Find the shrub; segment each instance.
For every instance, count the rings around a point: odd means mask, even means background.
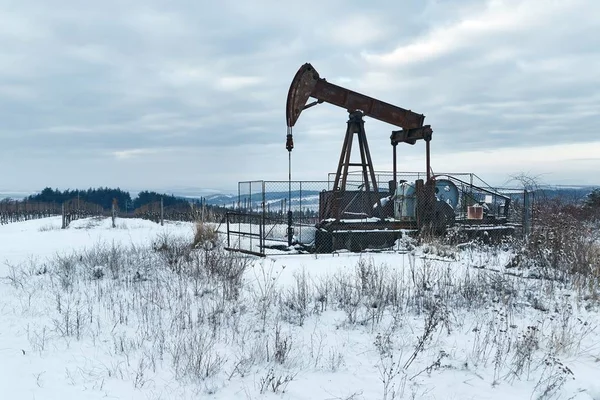
[[[164,262],[174,271],[178,273],[182,272],[183,267],[191,261],[191,253],[192,249],[188,240],[184,238],[173,237],[165,232],[157,237],[153,244],[153,248],[161,257]]]
[[[545,202],[537,206],[535,226],[531,234],[526,238],[521,255],[522,259],[518,266],[528,268],[534,268],[539,276],[564,282],[568,281],[578,283],[580,287],[590,286],[590,280],[597,282],[600,278],[600,244],[598,231],[590,220],[571,205],[563,203],[559,200]]]
[[[194,236],[192,246],[196,248],[212,249],[218,245],[218,233],[217,229],[213,226],[209,224],[204,222],[198,221],[195,226]]]

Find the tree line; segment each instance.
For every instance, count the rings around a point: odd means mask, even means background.
[[[25,200],[32,202],[40,202],[54,204],[58,204],[75,199],[82,202],[96,204],[105,209],[111,209],[114,201],[120,210],[131,210],[138,209],[145,205],[162,201],[165,207],[178,206],[189,206],[190,201],[186,199],[176,197],[172,195],[161,194],[153,191],[142,191],[133,199],[129,192],[116,188],[101,187],[99,188],[90,188],[86,190],[81,190],[77,189],[73,190],[68,189],[63,191],[46,187],[39,193],[28,196]],[[195,200],[196,203],[200,204],[201,200]]]

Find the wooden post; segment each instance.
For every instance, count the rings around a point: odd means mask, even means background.
[[[164,226],[164,206],[163,197],[161,197],[161,203],[160,216],[160,220],[161,226]]]
[[[227,211],[226,215],[227,233],[227,245],[229,249],[231,247],[230,238],[230,223],[229,214]]]
[[[525,237],[530,234],[531,230],[531,226],[530,224],[531,218],[531,213],[530,192],[526,189],[524,189],[523,196],[523,219],[522,223],[523,227],[523,232]]]
[[[112,228],[116,228],[116,222],[115,224],[116,218],[117,209],[116,206],[116,199],[113,199],[112,208]]]
[[[205,201],[203,197],[201,199],[201,222],[204,223],[205,213]]]
[[[62,204],[61,210],[62,218],[62,229],[66,229],[66,223],[65,206],[63,202]]]

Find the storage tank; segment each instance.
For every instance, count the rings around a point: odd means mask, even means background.
[[[395,195],[394,208],[394,218],[401,220],[416,220],[416,191],[414,183],[402,182],[397,187]]]

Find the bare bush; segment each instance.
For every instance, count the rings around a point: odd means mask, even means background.
[[[295,325],[302,326],[309,313],[309,303],[311,299],[310,290],[308,282],[308,278],[306,270],[303,269],[301,273],[294,274],[295,285],[282,294],[279,302],[280,308],[279,308],[281,317],[285,321]]]
[[[540,332],[538,327],[534,325],[528,325],[523,333],[521,333],[517,340],[511,365],[512,365],[512,369],[511,373],[516,377],[520,377],[524,372],[527,380],[530,378],[531,371],[535,353],[539,350],[540,344]]]
[[[176,375],[179,379],[189,377],[196,379],[203,380],[214,376],[220,373],[227,360],[215,350],[215,341],[207,332],[201,331],[189,332],[185,334],[173,343],[170,349],[173,367]]]
[[[111,244],[99,243],[95,246],[82,252],[76,260],[84,269],[83,273],[90,275],[95,279],[100,279],[109,273],[112,279],[119,279],[124,272],[126,267],[128,271],[133,267],[132,260],[137,253],[135,248],[125,248],[118,243],[112,242]]]
[[[202,248],[208,250],[217,247],[219,243],[219,235],[216,227],[212,224],[200,221],[196,221],[195,226],[194,235],[192,245],[195,248]]]
[[[164,233],[159,235],[153,244],[153,249],[160,255],[162,259],[171,269],[177,273],[182,273],[185,265],[191,261],[191,254],[192,248],[190,243],[185,237],[175,237],[166,233]]]
[[[328,352],[327,361],[327,369],[331,372],[335,372],[339,370],[339,368],[345,365],[345,359],[344,354],[340,351],[336,349],[330,348]]]
[[[260,381],[259,386],[260,393],[263,394],[268,391],[275,393],[285,393],[285,390],[290,382],[295,378],[295,374],[289,373],[276,373],[275,369],[272,366],[267,372],[265,376],[261,377]]]
[[[275,321],[275,323],[273,335],[269,335],[265,341],[265,353],[267,362],[274,362],[283,365],[287,365],[291,362],[290,357],[293,344],[293,339],[291,335],[285,334],[279,321]]]
[[[584,295],[598,297],[597,287],[600,280],[600,235],[597,229],[593,229],[592,222],[580,213],[580,208],[563,202],[559,199],[545,202],[536,206],[536,223],[535,228],[528,238],[515,263],[518,268],[530,270],[532,275],[561,282],[575,283]]]
[[[389,331],[388,334],[379,334],[377,335],[374,343],[378,353],[379,357],[378,369],[383,387],[383,400],[392,400],[402,395],[406,381],[406,377],[400,364],[400,357],[396,357],[394,354],[394,348]],[[395,380],[399,375],[404,375],[399,385]]]
[[[406,369],[410,366],[421,352],[424,351],[425,347],[431,340],[438,326],[442,324],[447,324],[447,317],[444,306],[440,301],[436,301],[431,307],[425,317],[425,321],[422,335],[419,336],[413,352],[404,364],[403,368]]]
[[[570,379],[574,378],[573,372],[554,355],[548,355],[543,361],[543,370],[540,378],[536,384],[532,394],[536,400],[550,399],[555,397],[564,384]]]
[[[281,270],[277,271],[273,268],[273,263],[267,268],[261,261],[260,265],[255,265],[252,269],[254,276],[253,289],[251,292],[256,310],[258,314],[261,325],[261,329],[263,332],[266,330],[268,319],[273,310],[271,309],[279,297],[280,291],[278,284],[278,280],[284,267],[283,265]]]

